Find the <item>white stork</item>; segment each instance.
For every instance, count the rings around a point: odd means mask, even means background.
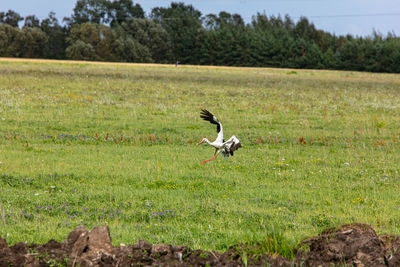
[[[223,135],[223,130],[222,125],[214,115],[207,110],[203,109],[202,110],[200,117],[204,120],[208,121],[213,124],[217,124],[217,132],[218,134],[216,139],[214,142],[210,142],[207,138],[203,138],[197,145],[199,145],[205,142],[212,146],[216,148],[214,155],[211,159],[205,160],[201,162],[203,164],[209,161],[215,160],[221,152],[226,160],[229,156],[229,155],[233,156],[234,151],[241,147],[241,143],[234,135],[225,142]]]

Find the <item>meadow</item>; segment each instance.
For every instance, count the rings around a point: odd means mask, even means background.
[[[369,223],[380,234],[400,234],[400,75],[353,72],[249,68],[235,68],[156,65],[1,59],[0,67],[0,235],[11,244],[22,241],[44,243],[51,239],[61,241],[79,224],[91,229],[99,224],[109,226],[114,245],[134,243],[142,239],[155,243],[185,245],[198,249],[222,251],[235,244],[260,242],[266,244],[267,250],[291,257],[291,251],[302,239],[319,233],[327,228],[355,222]],[[205,145],[195,146],[202,137],[216,138],[216,127],[200,119],[200,108],[206,108],[215,114],[224,126],[225,138],[235,134],[244,146],[226,161],[221,157],[204,165],[199,162],[211,157],[215,150]]]

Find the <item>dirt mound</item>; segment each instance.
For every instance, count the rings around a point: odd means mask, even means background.
[[[56,265],[67,266],[178,266],[218,266],[222,265],[231,266],[239,266],[244,264],[238,251],[233,248],[224,253],[208,252],[197,250],[192,250],[183,246],[174,246],[163,244],[158,244],[154,245],[142,240],[133,245],[127,246],[122,244],[118,247],[112,246],[108,228],[103,226],[97,227],[90,231],[80,226],[69,234],[67,240],[61,243],[51,240],[47,243],[43,245],[28,245],[22,242],[9,247],[4,239],[0,239],[0,266],[25,266],[29,267],[38,266],[52,266]],[[266,265],[269,263],[275,266],[289,266],[289,261],[281,257],[272,257],[265,255],[256,260],[249,259],[248,265]]]
[[[331,264],[351,266],[400,266],[400,255],[398,250],[400,247],[400,242],[399,237],[390,237],[380,238],[372,228],[366,224],[353,224],[349,225],[344,225],[338,229],[330,229],[323,232],[318,236],[304,240],[299,244],[303,250],[298,251],[296,258],[296,262],[301,262],[306,266],[332,266]]]
[[[192,250],[186,247],[161,244],[153,245],[145,241],[140,241],[136,244],[127,246],[122,244],[118,247],[112,246],[108,228],[103,226],[97,227],[90,231],[80,226],[70,233],[65,241],[61,243],[51,240],[43,245],[32,244],[28,245],[22,242],[9,247],[4,239],[0,239],[0,266],[25,266],[29,267],[38,266],[242,266],[246,265],[251,266],[327,266],[338,265],[361,266],[400,266],[400,237],[388,236],[379,237],[369,225],[363,224],[354,224],[350,225],[344,225],[338,229],[329,229],[315,237],[303,240],[295,251],[297,255],[293,261],[274,255],[248,255],[244,253],[246,246],[242,245],[230,248],[227,252],[223,253]]]

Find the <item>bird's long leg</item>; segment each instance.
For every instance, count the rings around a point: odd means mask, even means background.
[[[197,143],[197,146],[203,143],[204,142],[204,138],[203,137],[199,143]]]
[[[216,159],[217,155],[214,155],[213,157],[207,160],[202,161],[201,164],[204,164],[205,163]]]
[[[207,160],[202,161],[201,164],[203,164],[207,162],[212,161],[216,159],[218,155],[217,152],[217,148],[216,150],[213,157]]]

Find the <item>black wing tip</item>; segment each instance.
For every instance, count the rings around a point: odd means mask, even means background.
[[[205,109],[201,109],[201,111],[200,116],[203,120],[208,121],[214,124],[218,124],[217,123],[214,119],[215,116],[212,113]]]
[[[214,115],[212,113],[205,109],[201,109],[201,115],[206,116],[210,116],[212,118]]]

